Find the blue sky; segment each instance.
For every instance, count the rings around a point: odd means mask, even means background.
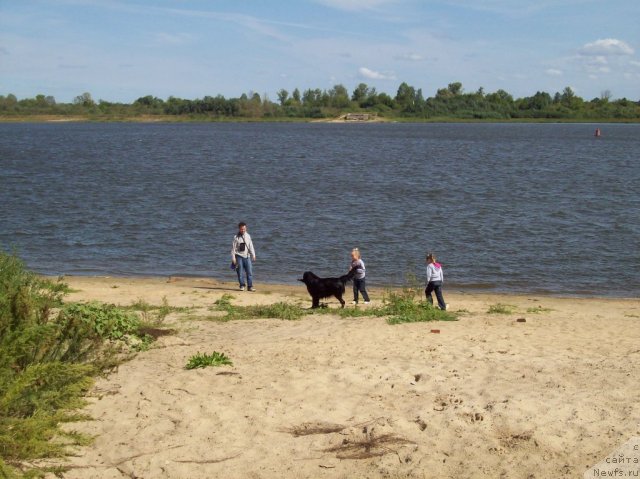
[[[66,103],[87,90],[96,99],[129,102],[148,93],[165,99],[171,95],[189,99],[220,94],[230,98],[249,92],[265,93],[274,101],[279,89],[331,88],[337,82],[351,90],[362,81],[394,96],[401,81],[422,89],[426,97],[453,81],[462,82],[466,92],[483,87],[488,92],[503,88],[517,97],[532,95],[539,89],[553,93],[569,86],[588,100],[609,89],[614,97],[640,100],[640,1],[636,0],[297,0],[260,1],[256,0],[0,0],[0,94],[14,93],[19,99],[44,93]]]

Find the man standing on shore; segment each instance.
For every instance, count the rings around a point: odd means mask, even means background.
[[[255,291],[252,281],[252,261],[256,262],[256,257],[255,252],[251,238],[248,232],[246,223],[240,222],[238,225],[238,233],[234,236],[231,254],[233,263],[236,270],[241,291],[245,291],[245,273],[246,275],[246,285],[249,291]]]

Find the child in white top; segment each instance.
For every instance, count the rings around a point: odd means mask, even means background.
[[[440,263],[436,262],[436,258],[433,253],[429,253],[426,258],[427,266],[427,274],[425,294],[429,303],[433,304],[432,292],[435,292],[438,303],[441,310],[446,310],[446,305],[442,293],[442,285],[444,280],[442,267]]]

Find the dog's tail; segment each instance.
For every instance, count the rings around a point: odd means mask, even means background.
[[[353,279],[356,273],[356,268],[352,268],[347,274],[342,276],[339,278],[342,283],[345,284]]]

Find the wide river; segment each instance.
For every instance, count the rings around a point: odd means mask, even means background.
[[[17,252],[32,269],[45,274],[118,275],[197,275],[233,280],[229,267],[231,242],[239,220],[247,222],[257,250],[255,282],[294,282],[306,269],[328,277],[346,272],[352,246],[361,248],[370,286],[404,284],[413,274],[423,280],[425,252],[434,251],[444,266],[447,288],[574,295],[638,296],[640,292],[640,125],[538,124],[299,124],[264,123],[244,124],[0,123],[0,249]],[[603,131],[599,139],[592,134],[597,126]]]

